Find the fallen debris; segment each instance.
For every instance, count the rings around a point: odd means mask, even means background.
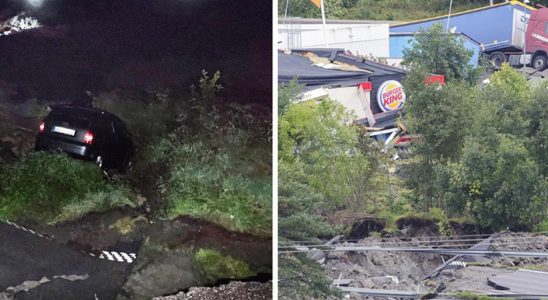
[[[213,300],[220,299],[243,300],[253,300],[272,299],[272,283],[271,281],[267,283],[251,282],[232,282],[226,285],[222,285],[218,287],[199,287],[191,288],[188,292],[184,292],[171,296],[154,298],[154,300],[188,300],[192,299]]]

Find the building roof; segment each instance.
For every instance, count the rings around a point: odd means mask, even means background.
[[[379,20],[352,20],[344,19],[346,20],[336,19],[326,19],[326,24],[397,24],[402,22],[397,21]],[[277,23],[281,25],[286,24],[292,24],[296,23],[303,24],[322,24],[322,19],[312,18],[289,17],[287,18],[279,18]]]
[[[470,13],[474,13],[499,7],[509,5],[518,5],[533,11],[537,9],[533,7],[525,4],[522,3],[522,2],[513,0],[506,2],[482,7],[474,9],[464,11],[451,14],[451,17],[468,14]],[[396,27],[414,24],[431,21],[444,19],[448,17],[448,14],[444,15],[433,17],[416,20],[407,22],[403,22],[391,23],[389,27]]]
[[[413,36],[417,34],[417,32],[391,32],[390,31],[389,36]],[[472,38],[468,35],[462,32],[455,32],[452,34],[460,35],[464,37],[474,43],[478,45],[482,44],[476,40]]]
[[[345,53],[343,49],[295,49],[290,55],[282,52],[278,52],[278,80],[280,84],[285,84],[289,82],[294,78],[298,78],[299,83],[305,86],[303,90],[309,90],[324,86],[349,86],[356,85],[362,82],[369,81],[371,77],[394,75],[402,75],[406,72],[402,69],[375,62]],[[304,56],[307,53],[312,53],[317,56],[329,59],[329,61],[353,66],[361,71],[354,71],[335,69],[328,69],[315,65],[308,57]]]

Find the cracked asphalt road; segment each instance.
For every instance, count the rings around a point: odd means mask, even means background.
[[[80,253],[53,241],[42,238],[2,222],[0,222],[0,300],[11,299],[100,299],[115,299],[117,294],[125,280],[131,265],[99,259]]]

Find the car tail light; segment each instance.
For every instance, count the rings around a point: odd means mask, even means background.
[[[39,133],[43,133],[45,130],[45,123],[46,122],[42,121],[39,126]]]
[[[87,130],[84,136],[84,140],[83,140],[85,144],[87,144],[91,145],[93,143],[94,137],[93,133],[92,132],[88,130],[88,132]]]

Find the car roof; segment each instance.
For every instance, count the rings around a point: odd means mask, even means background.
[[[55,105],[51,107],[52,111],[55,115],[58,113],[66,113],[73,116],[77,116],[87,118],[109,117],[111,118],[116,116],[108,112],[99,109],[88,107],[79,106],[71,105]]]

